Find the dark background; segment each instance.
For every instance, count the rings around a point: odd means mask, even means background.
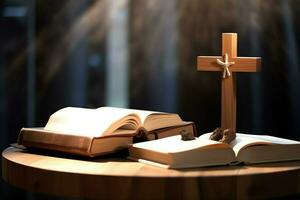
[[[237,102],[237,131],[245,133],[266,134],[293,139],[300,140],[300,69],[299,65],[300,5],[297,0],[280,0],[276,1],[264,0],[221,0],[170,0],[166,1],[156,0],[128,0],[126,4],[116,5],[115,13],[125,7],[127,12],[126,30],[128,35],[125,39],[126,45],[124,54],[128,60],[127,65],[127,73],[110,73],[115,80],[125,76],[127,86],[125,91],[126,95],[121,97],[113,96],[122,104],[117,104],[108,98],[110,91],[108,76],[112,61],[118,61],[119,56],[109,56],[114,50],[108,41],[111,36],[110,26],[113,22],[108,19],[110,6],[121,1],[95,0],[26,0],[2,0],[0,4],[0,143],[2,151],[16,141],[20,127],[44,126],[49,116],[58,109],[68,106],[76,106],[94,108],[109,105],[179,113],[183,119],[195,121],[200,134],[211,130],[220,125],[220,86],[221,74],[213,72],[196,72],[196,59],[198,55],[221,55],[221,32],[238,32],[238,56],[262,56],[262,71],[258,73],[239,73],[237,80],[238,87]],[[1,199],[60,199],[39,194],[34,194],[10,187],[1,180]]]

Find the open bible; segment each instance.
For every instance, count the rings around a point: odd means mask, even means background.
[[[300,160],[300,142],[281,138],[264,135],[237,134],[237,138],[229,144],[209,140],[210,133],[202,135],[194,140],[185,141],[181,140],[180,136],[174,136],[154,141],[148,141],[130,145],[129,149],[130,159],[136,160],[142,162],[168,168],[183,168],[208,166],[227,165],[232,165],[241,163],[248,164],[283,161]]]
[[[136,140],[151,140],[179,134],[184,130],[196,134],[193,122],[184,122],[177,114],[149,111],[129,109],[109,107],[101,107],[97,109],[78,108],[72,107],[68,107],[60,110],[51,115],[45,127],[39,128],[22,128],[18,138],[18,144],[28,147],[40,148],[59,151],[87,156],[93,156],[110,153],[123,148],[127,148],[127,144],[131,144]]]

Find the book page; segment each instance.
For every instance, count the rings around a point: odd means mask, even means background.
[[[300,144],[298,141],[290,140],[267,135],[260,135],[244,134],[238,133],[237,136],[237,138],[230,144],[231,145],[236,154],[237,155],[239,151],[249,146],[262,145],[269,145],[280,144],[284,145],[293,144]]]
[[[177,136],[173,136],[157,140],[155,140],[144,142],[133,144],[134,147],[146,149],[163,153],[171,153],[182,152],[200,148],[204,148],[221,147],[229,147],[227,146],[229,145],[218,142],[210,140],[197,138],[194,140],[185,141],[181,140],[181,136],[179,135],[175,135]]]
[[[281,138],[265,135],[259,135],[245,134],[237,133],[237,135],[236,139],[231,142],[230,145],[234,151],[237,156],[238,154],[238,152],[245,148],[249,146],[259,145],[263,145],[282,144],[300,144],[300,142],[292,140]],[[201,134],[200,138],[204,138],[209,139],[209,136],[213,133],[207,133],[202,135]]]
[[[183,123],[182,119],[180,118],[178,114],[167,113],[163,113],[157,114],[159,113],[154,113],[152,114],[151,114],[144,120],[143,125],[144,128],[149,131],[162,128],[174,126],[182,125]]]
[[[81,135],[89,137],[99,137],[103,135],[111,133],[115,130],[125,125],[126,123],[126,129],[137,129],[140,125],[140,121],[137,115],[133,113],[129,115],[128,112],[122,109],[92,109],[82,108],[68,107],[60,110],[51,115],[49,119],[47,124],[44,129],[49,131],[53,131],[57,133],[72,135]]]
[[[263,140],[267,142],[269,142],[275,144],[286,144],[284,145],[291,144],[300,144],[300,142],[298,141],[282,138],[266,135],[256,135],[244,134],[240,134],[238,135],[243,135],[244,137],[256,139]]]
[[[134,114],[138,115],[140,119],[141,125],[144,128],[148,131],[154,130],[156,129],[174,126],[179,125],[181,125],[183,122],[179,116],[178,114],[160,112],[156,111],[139,110],[135,109],[116,108],[112,107],[102,107],[97,109],[98,111],[110,113],[117,113],[122,112],[127,115]]]
[[[164,113],[153,111],[140,110],[134,109],[118,108],[114,107],[101,107],[95,110],[102,112],[101,113],[113,114],[122,113],[124,115],[128,115],[135,114],[139,116],[141,124],[143,124],[147,117],[152,114],[162,114]]]

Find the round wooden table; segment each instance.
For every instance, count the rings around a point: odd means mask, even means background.
[[[2,152],[2,175],[4,180],[9,184],[32,191],[62,196],[104,199],[238,199],[267,198],[288,196],[300,194],[300,161],[263,164],[248,166],[235,166],[198,168],[179,170],[165,169],[127,160],[123,158],[108,156],[100,158],[84,160],[79,158],[66,156],[30,152],[12,147],[10,147]]]

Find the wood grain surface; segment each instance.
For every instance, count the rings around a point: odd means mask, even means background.
[[[197,168],[179,170],[165,169],[127,160],[124,158],[109,156],[87,160],[61,155],[55,156],[50,154],[34,153],[12,147],[10,147],[2,152],[2,176],[5,181],[10,184],[27,190],[55,195],[96,199],[242,199],[265,198],[280,197],[300,194],[300,161],[296,162],[287,162],[263,164],[248,166],[232,166]]]

